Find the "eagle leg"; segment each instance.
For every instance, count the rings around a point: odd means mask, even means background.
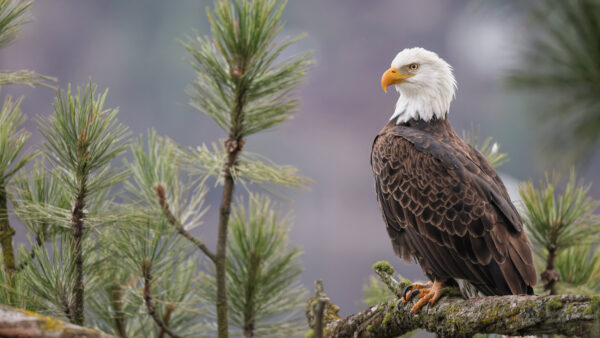
[[[414,283],[409,285],[403,290],[401,299],[403,304],[407,303],[409,301],[415,296],[419,294],[420,293],[415,291],[425,288],[431,288],[433,283],[429,282],[425,284],[418,283]]]
[[[415,314],[417,314],[421,308],[426,304],[434,305],[441,296],[441,292],[440,292],[443,287],[443,282],[435,281],[432,286],[427,287],[421,289],[418,295],[417,295],[419,300],[417,302],[410,310]]]

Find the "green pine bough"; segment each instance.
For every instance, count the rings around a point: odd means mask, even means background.
[[[302,80],[311,62],[307,54],[300,54],[283,61],[278,60],[281,53],[298,39],[276,40],[283,27],[280,21],[285,2],[273,0],[256,1],[240,0],[230,1],[220,0],[215,3],[214,11],[208,11],[208,17],[211,25],[212,37],[189,38],[183,45],[192,56],[192,64],[198,75],[190,93],[192,105],[210,116],[228,134],[224,143],[225,159],[219,179],[222,183],[223,189],[219,212],[217,247],[215,254],[216,300],[218,332],[219,337],[228,337],[227,264],[227,248],[228,228],[237,173],[240,167],[240,159],[247,137],[272,127],[288,119],[297,107],[297,101],[290,95]]]

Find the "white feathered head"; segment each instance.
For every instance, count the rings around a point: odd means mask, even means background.
[[[456,82],[452,72],[452,67],[435,53],[422,48],[417,47],[402,50],[393,60],[390,68],[382,76],[381,82],[384,92],[389,85],[395,85],[396,89],[400,94],[392,119],[397,118],[397,124],[403,123],[411,119],[421,119],[427,122],[433,118],[444,118],[449,109],[452,100],[455,94]]]

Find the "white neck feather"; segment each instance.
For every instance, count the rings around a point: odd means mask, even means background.
[[[400,96],[396,104],[394,113],[389,120],[397,119],[396,124],[404,123],[412,119],[420,119],[427,122],[434,118],[441,119],[445,118],[450,106],[453,95],[453,93],[441,93],[440,90],[428,90],[424,88],[420,91],[406,90],[403,88],[399,90]]]

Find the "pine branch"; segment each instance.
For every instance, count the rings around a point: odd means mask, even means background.
[[[600,4],[595,0],[564,1],[560,0],[545,0],[533,2],[517,2],[525,5],[518,9],[526,15],[529,31],[533,32],[526,41],[518,67],[509,73],[508,83],[516,89],[532,89],[537,92],[537,96],[527,95],[537,100],[531,102],[532,122],[544,121],[546,134],[553,136],[544,138],[547,150],[542,152],[545,156],[552,155],[550,159],[556,160],[552,165],[565,167],[575,160],[586,164],[597,147],[600,124],[600,85],[600,26],[597,21],[600,14]]]
[[[39,130],[46,139],[45,147],[49,158],[56,171],[52,171],[64,185],[72,204],[69,214],[69,224],[68,243],[70,247],[69,260],[73,265],[72,283],[66,290],[71,293],[70,305],[70,313],[75,324],[83,325],[84,321],[85,286],[84,277],[84,241],[92,223],[87,214],[94,211],[95,205],[87,202],[93,196],[97,198],[96,205],[102,205],[98,202],[103,190],[123,180],[128,173],[111,171],[108,164],[125,149],[123,142],[127,135],[127,130],[116,121],[117,110],[104,110],[103,106],[107,93],[95,96],[95,85],[90,82],[84,90],[78,88],[77,95],[72,95],[70,88],[67,92],[58,91],[54,106],[54,113],[48,120],[38,119]],[[52,207],[56,208],[58,213],[67,214],[66,210],[44,205],[36,210],[39,205],[24,201],[26,206],[33,209],[39,221],[47,217]],[[66,224],[64,217],[56,217],[53,222]]]
[[[116,330],[121,338],[128,338],[125,321],[125,314],[122,308],[122,300],[123,294],[122,296],[123,291],[121,286],[116,284],[112,286],[112,305],[115,311],[114,318],[114,322]]]
[[[165,323],[165,326],[168,326],[172,314],[175,309],[175,306],[171,304],[167,304],[166,307],[165,312],[163,315],[162,321]],[[161,328],[157,337],[160,338],[164,338],[166,332],[165,330]]]
[[[23,167],[33,158],[32,154],[18,158],[21,151],[31,134],[20,128],[26,120],[20,109],[23,97],[13,101],[11,97],[7,96],[0,112],[0,242],[2,249],[4,268],[7,273],[12,275],[16,270],[16,265],[12,238],[16,232],[10,225],[8,217],[8,198],[6,186],[14,174]]]
[[[214,263],[216,263],[216,257],[214,253],[199,239],[194,236],[186,230],[173,214],[171,210],[167,201],[165,187],[159,183],[155,188],[156,194],[159,200],[159,203],[163,210],[165,214],[170,225],[176,229],[180,234],[191,242],[207,256]]]
[[[556,257],[568,248],[583,244],[593,243],[597,240],[597,236],[600,232],[600,217],[593,213],[600,203],[586,194],[590,187],[577,180],[573,169],[562,194],[557,193],[558,188],[558,180],[555,174],[551,179],[546,175],[545,181],[540,181],[538,189],[530,181],[520,185],[519,190],[523,203],[523,222],[531,239],[537,255],[546,262],[545,270],[541,274],[544,290],[549,290],[551,295],[557,293],[556,286],[561,277],[554,265]]]
[[[231,171],[236,162],[238,154],[241,150],[239,141],[234,139],[237,136],[231,136],[225,143],[228,150],[227,162],[225,166],[223,175],[224,183],[221,203],[219,209],[219,218],[217,244],[216,259],[217,301],[216,299],[218,330],[219,338],[228,338],[227,300],[226,279],[226,253],[229,217],[231,212],[231,205],[233,196],[234,180]]]
[[[2,248],[4,268],[8,275],[16,272],[16,265],[12,240],[16,230],[10,226],[8,218],[6,185],[10,177],[25,165],[34,155],[24,156],[17,161],[17,157],[28,138],[30,134],[18,128],[25,122],[25,116],[20,112],[21,97],[15,103],[8,95],[0,112],[0,242]],[[30,20],[30,14],[28,10],[33,1],[0,1],[0,48],[4,47],[16,39],[22,25]],[[0,86],[7,84],[25,83],[31,86],[39,84],[48,86],[47,82],[57,80],[26,70],[0,71]],[[12,283],[9,276],[9,283]]]
[[[3,259],[4,265],[7,275],[9,275],[15,272],[15,261],[12,237],[14,236],[15,230],[10,226],[8,216],[7,193],[4,184],[0,180],[0,243],[2,246]]]
[[[80,180],[79,190],[77,193],[72,211],[72,239],[71,243],[75,266],[75,282],[73,290],[73,294],[74,302],[72,310],[73,314],[74,324],[83,325],[84,319],[84,299],[85,287],[83,283],[83,253],[82,246],[84,226],[84,209],[86,205],[85,201],[87,193],[87,175],[82,175],[79,180]]]
[[[58,80],[56,78],[42,75],[28,70],[17,70],[15,71],[0,71],[0,87],[4,85],[23,84],[33,87],[39,85],[53,89],[57,88],[48,82],[55,82]]]
[[[474,125],[471,125],[470,131],[462,131],[462,139],[482,153],[487,159],[492,167],[497,169],[499,167],[508,162],[508,156],[505,152],[500,152],[500,147],[498,143],[494,141],[492,137],[487,137],[480,143],[480,135],[479,127],[475,128]]]
[[[311,62],[306,54],[300,54],[276,64],[276,61],[283,51],[297,40],[293,39],[275,40],[282,29],[280,19],[285,3],[274,0],[259,0],[255,1],[241,0],[220,0],[215,3],[214,11],[207,11],[213,37],[196,37],[183,44],[193,58],[192,64],[198,75],[190,94],[192,105],[210,116],[229,135],[224,143],[226,155],[225,162],[221,164],[223,189],[219,212],[218,233],[215,265],[216,271],[218,337],[223,338],[228,337],[228,318],[226,281],[228,225],[235,182],[235,173],[239,165],[239,158],[247,136],[272,127],[288,119],[296,109],[297,101],[289,96],[302,80]]]
[[[304,187],[312,181],[305,177],[298,175],[298,169],[292,166],[286,165],[280,165],[261,155],[245,151],[238,156],[237,164],[232,170],[232,174],[236,182],[255,184],[259,185],[272,184],[283,186],[298,188]],[[204,177],[210,176],[218,180],[222,179],[222,169],[227,157],[227,152],[224,147],[213,143],[210,149],[207,145],[198,146],[194,149],[190,149],[183,152],[185,165],[192,174]]]
[[[170,336],[173,338],[179,338],[179,336],[172,332],[163,321],[156,312],[154,305],[152,301],[151,293],[152,271],[152,266],[150,260],[146,259],[142,265],[142,275],[144,279],[144,300],[148,313],[159,327]]]
[[[29,263],[30,262],[35,259],[36,255],[36,247],[40,247],[43,243],[41,238],[39,234],[35,234],[35,240],[29,253],[27,257],[29,257],[28,258],[24,260],[17,266],[16,271],[18,272],[23,270]]]
[[[281,217],[275,206],[268,197],[251,194],[246,204],[240,197],[236,203],[230,219],[227,258],[228,301],[230,317],[229,326],[236,328],[235,335],[270,337],[296,336],[304,331],[300,311],[306,297],[306,291],[296,282],[302,270],[298,260],[300,255],[299,249],[288,245],[289,217]],[[209,267],[203,281],[202,296],[211,302],[215,301],[216,281],[214,267]]]
[[[424,308],[416,315],[412,314],[410,304],[397,306],[398,298],[371,307],[366,310],[343,319],[325,316],[325,337],[396,337],[417,329],[424,329],[439,336],[470,337],[478,333],[493,333],[513,336],[555,334],[571,336],[593,336],[600,333],[598,325],[600,318],[600,295],[590,297],[578,295],[539,296],[512,295],[508,296],[481,297],[467,300],[450,296],[444,296],[433,306]],[[389,282],[393,276],[393,269],[376,269],[379,276],[386,280],[394,293],[399,294],[398,284]],[[391,267],[388,263],[379,265]],[[308,318],[311,324],[312,319]]]
[[[17,37],[23,24],[31,21],[31,16],[28,10],[33,1],[23,1],[21,0],[9,1],[4,0],[0,2],[0,48],[2,48],[14,41]]]

